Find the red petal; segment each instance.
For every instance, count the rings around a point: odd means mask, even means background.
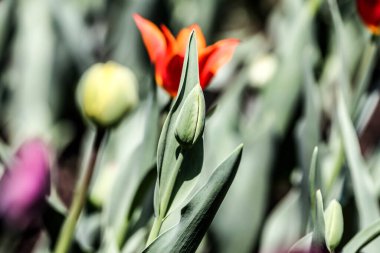
[[[160,26],[163,33],[164,37],[166,41],[167,48],[166,55],[171,54],[171,55],[176,53],[177,51],[177,45],[176,40],[172,33],[170,31],[165,25],[162,25]]]
[[[379,35],[380,33],[380,1],[362,0],[357,0],[356,2],[358,11],[363,21],[367,26],[374,34]]]
[[[189,37],[193,29],[196,33],[197,43],[198,53],[202,52],[206,46],[206,41],[201,29],[197,24],[193,24],[188,27],[185,28],[180,31],[176,38],[178,47],[178,52],[183,55],[185,55],[186,49],[188,43]]]
[[[218,42],[206,48],[203,53],[199,56],[200,81],[200,83],[203,89],[208,85],[211,79],[221,67],[227,63],[231,59],[237,45],[238,45],[239,41],[235,39],[227,39]]]
[[[141,33],[143,41],[148,52],[149,57],[151,61],[151,62],[155,63],[160,54],[161,55],[165,54],[166,48],[166,43],[164,35],[162,33],[156,25],[150,21],[144,18],[137,14],[134,14],[133,17],[137,26]]]
[[[162,69],[158,71],[162,71],[163,75],[163,83],[162,87],[173,97],[176,96],[177,92],[178,92],[182,69],[184,58],[183,56],[176,54],[171,57],[166,58],[163,65],[165,65],[165,69],[164,70]]]

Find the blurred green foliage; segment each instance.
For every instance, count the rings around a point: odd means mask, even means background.
[[[81,161],[93,161],[94,168],[85,205],[76,227],[70,252],[194,252],[246,253],[251,252],[275,253],[302,250],[357,252],[362,249],[366,252],[377,253],[380,246],[379,205],[380,186],[379,109],[378,38],[371,35],[361,22],[354,1],[320,0],[236,0],[144,0],[2,0],[0,4],[0,117],[1,129],[0,154],[2,175],[14,150],[27,139],[39,136],[50,144],[55,155],[52,159],[52,191],[36,227],[21,232],[5,227],[1,231],[0,252],[52,252],[72,199],[76,179],[83,175]],[[204,93],[206,108],[204,135],[191,148],[182,150],[174,135],[177,116],[191,90],[199,81],[195,40],[190,39],[181,81],[182,93],[173,101],[154,81],[154,72],[132,16],[135,12],[157,24],[166,24],[174,34],[184,27],[194,23],[199,23],[209,45],[223,38],[237,38],[241,40],[231,62],[220,70]],[[89,128],[78,107],[75,93],[82,74],[94,63],[114,61],[131,69],[138,80],[139,104],[118,125],[99,133],[105,140],[94,139],[94,151],[85,150]],[[339,228],[331,225],[336,220],[343,223],[341,239]],[[238,147],[240,143],[244,143],[244,152]],[[184,128],[189,124],[179,124]]]

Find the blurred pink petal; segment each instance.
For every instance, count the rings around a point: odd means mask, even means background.
[[[16,153],[10,166],[0,181],[0,215],[6,224],[13,226],[17,229],[23,229],[29,226],[38,219],[44,204],[45,198],[49,193],[50,189],[50,181],[49,156],[47,146],[40,140],[34,139],[24,143]]]

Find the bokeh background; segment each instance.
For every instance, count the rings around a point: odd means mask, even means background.
[[[336,197],[343,206],[345,222],[344,243],[360,228],[358,211],[355,203],[350,168],[355,162],[347,162],[347,157],[355,157],[366,165],[358,169],[368,170],[373,182],[377,198],[380,192],[379,107],[379,64],[377,56],[377,42],[364,27],[357,13],[354,1],[290,0],[74,0],[1,0],[0,5],[0,126],[2,156],[8,156],[26,139],[37,136],[48,140],[54,151],[52,174],[54,190],[39,225],[22,233],[16,252],[39,252],[38,245],[50,245],[57,235],[57,228],[62,221],[57,205],[69,206],[78,172],[81,144],[86,131],[86,124],[78,107],[76,91],[80,77],[92,64],[112,60],[130,68],[137,76],[140,101],[138,109],[115,129],[108,152],[99,171],[107,167],[121,167],[133,160],[133,153],[145,135],[139,126],[150,124],[155,125],[158,133],[169,107],[169,96],[154,83],[154,70],[132,17],[135,12],[157,24],[166,24],[175,35],[182,28],[194,23],[199,24],[209,45],[223,38],[236,38],[241,41],[231,62],[220,70],[205,92],[208,115],[205,133],[205,174],[209,174],[241,141],[245,144],[243,158],[236,178],[204,241],[203,252],[273,252],[290,246],[306,234],[309,228],[310,206],[308,182],[310,162],[314,147],[319,146],[318,169],[320,176],[317,187],[322,188],[326,202]],[[74,252],[90,252],[99,245],[99,238],[87,239],[92,222],[83,221],[83,229],[78,232]],[[354,136],[341,133],[345,126],[337,117],[339,93],[344,95],[350,122],[356,131]],[[144,118],[145,103],[151,95],[157,93],[157,118]],[[89,219],[100,211],[90,200],[87,209]],[[110,180],[107,176],[95,176],[93,186],[97,181]],[[352,151],[348,147],[360,148],[360,152]],[[155,152],[147,153],[148,161]],[[151,183],[146,189],[153,189]]]

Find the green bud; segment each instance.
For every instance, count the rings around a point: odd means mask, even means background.
[[[342,209],[340,204],[336,200],[332,200],[324,213],[325,223],[325,238],[326,244],[329,250],[331,251],[335,249],[337,247],[341,240],[343,232],[344,226]]]
[[[196,85],[188,95],[186,98],[178,116],[175,127],[175,137],[182,147],[186,148],[190,147],[196,143],[198,139],[202,136],[204,128],[205,120],[205,102],[202,90],[200,86]]]
[[[79,98],[83,113],[89,119],[97,125],[103,127],[109,127],[119,122],[125,114],[133,109],[136,105],[138,101],[137,86],[137,82],[135,76],[131,70],[114,62],[111,61],[104,64],[100,63],[94,65],[86,71],[80,81],[79,88]]]

